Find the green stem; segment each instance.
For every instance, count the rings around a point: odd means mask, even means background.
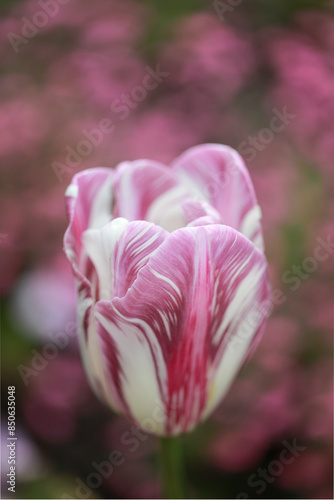
[[[163,494],[166,499],[188,499],[185,478],[183,444],[182,436],[178,437],[167,437],[161,438],[161,458],[162,474]]]

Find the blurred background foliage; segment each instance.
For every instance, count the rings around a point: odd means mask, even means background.
[[[286,109],[295,116],[285,128],[255,152],[255,158],[247,162],[263,212],[263,226],[273,288],[281,291],[284,300],[275,307],[260,347],[210,421],[185,438],[187,450],[187,471],[193,498],[332,498],[332,412],[333,252],[306,271],[319,241],[333,236],[334,78],[334,34],[333,3],[319,0],[245,0],[230,9],[233,2],[211,2],[202,0],[156,1],[70,0],[15,52],[7,34],[22,34],[23,16],[31,21],[41,7],[37,1],[2,0],[0,24],[0,105],[1,214],[0,227],[2,307],[2,445],[6,439],[7,385],[17,385],[18,479],[17,498],[91,497],[96,498],[159,498],[161,491],[158,475],[156,439],[148,436],[133,453],[119,438],[131,428],[128,423],[107,411],[91,393],[81,367],[76,339],[65,331],[75,320],[74,286],[69,267],[62,254],[62,238],[66,225],[63,196],[72,175],[79,170],[100,165],[114,167],[119,161],[144,157],[168,162],[188,147],[203,142],[221,142],[237,148],[269,125],[274,109]],[[64,164],[68,146],[74,149],[83,138],[82,130],[95,128],[105,116],[114,120],[116,130],[75,167],[59,174],[54,162]],[[142,83],[148,64],[154,69],[157,64],[170,75],[122,120],[109,108],[112,102]],[[250,477],[277,460],[286,440],[291,444],[295,440],[306,449],[278,475],[265,482],[264,492],[250,483]],[[112,450],[119,449],[127,460],[95,489],[87,489],[87,476],[95,470],[91,463],[105,461]],[[47,358],[43,349],[60,334],[69,340],[53,359]],[[13,497],[8,491],[2,477],[3,497]],[[8,466],[2,452],[3,472]],[[222,5],[229,6],[222,17]]]

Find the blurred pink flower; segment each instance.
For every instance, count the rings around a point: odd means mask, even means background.
[[[265,335],[254,356],[254,362],[264,368],[267,374],[279,374],[289,369],[294,363],[300,338],[300,327],[297,321],[286,316],[275,315],[269,318]]]
[[[77,49],[67,54],[65,53],[62,58],[53,64],[50,69],[47,76],[49,82],[53,84],[66,84],[71,90],[77,101],[78,98],[86,100],[85,108],[90,110],[93,105],[99,105],[103,106],[103,112],[107,117],[111,112],[110,108],[114,99],[119,98],[124,94],[130,92],[132,88],[141,83],[145,74],[145,63],[137,56],[127,49],[115,52],[112,56],[106,52],[81,49]]]
[[[281,269],[284,268],[286,253],[285,241],[282,238],[282,225],[290,223],[294,220],[294,215],[296,204],[296,193],[300,179],[300,174],[297,167],[295,157],[285,143],[280,138],[275,137],[271,144],[268,144],[263,151],[259,151],[254,160],[250,165],[255,189],[258,195],[262,209],[262,220],[264,231],[267,253],[271,262],[281,274]],[[277,286],[282,286],[280,282]]]
[[[50,359],[43,371],[29,378],[29,385],[23,405],[24,418],[31,432],[44,442],[56,444],[66,443],[74,438],[79,417],[89,413],[92,395],[89,389],[79,358],[75,355],[59,355],[54,359]]]
[[[226,431],[216,435],[208,450],[209,461],[217,467],[221,468],[226,471],[233,473],[244,471],[253,467],[261,461],[267,449],[268,442],[264,433],[262,424],[259,421],[257,424],[250,423],[226,429]]]
[[[20,98],[0,104],[0,134],[1,138],[0,147],[0,154],[3,158],[3,168],[6,168],[6,156],[10,154],[20,157],[24,156],[31,159],[37,152],[48,131],[48,121],[45,114],[45,110],[41,109],[36,102],[31,102],[30,99]]]
[[[330,457],[326,456],[322,452],[315,449],[306,449],[290,464],[285,465],[282,473],[277,479],[278,484],[282,487],[286,489],[299,492],[299,494],[307,494],[308,498],[312,498],[310,495],[312,490],[315,490],[326,487],[328,493],[331,489],[330,473],[332,468]],[[327,496],[323,497],[316,497],[319,498],[332,498]]]
[[[171,73],[170,81],[177,85],[186,86],[188,91],[193,86],[201,88],[204,93],[213,93],[221,103],[225,103],[238,91],[255,69],[255,59],[251,44],[246,35],[219,21],[215,15],[207,13],[200,13],[189,16],[177,25],[175,35],[175,40],[167,45],[162,55],[161,64]]]
[[[332,118],[334,111],[334,96],[332,91],[334,84],[334,74],[333,59],[330,48],[330,36],[328,48],[324,49],[325,37],[319,37],[320,27],[316,28],[319,17],[318,13],[310,13],[300,21],[300,30],[275,30],[266,32],[263,36],[269,64],[274,73],[275,81],[269,99],[269,105],[286,106],[290,113],[294,113],[296,117],[286,129],[286,133],[292,137],[304,155],[312,161],[317,161],[331,180],[332,160],[334,152],[333,143],[330,139],[334,131]],[[320,14],[322,24],[326,26],[326,32],[333,28],[334,21],[324,14]],[[309,30],[311,22],[314,28]],[[298,27],[298,17],[296,23]]]
[[[75,322],[76,316],[76,300],[74,288],[74,279],[62,254],[54,258],[54,259],[23,275],[15,287],[11,306],[13,317],[13,321],[18,323],[21,327],[23,332],[28,333],[38,339],[46,341],[51,333],[63,332],[66,325],[70,322]]]
[[[137,2],[127,0],[120,3],[108,0],[100,3],[94,9],[95,19],[90,22],[85,24],[81,36],[81,43],[89,47],[105,48],[109,49],[116,45],[122,44],[123,46],[130,45],[134,46],[143,33],[145,25],[145,18],[147,15],[142,5]]]
[[[107,489],[109,485],[111,491],[116,492],[118,498],[126,498],[149,499],[162,498],[161,485],[160,481],[156,478],[156,471],[150,462],[142,460],[127,460],[124,464],[115,471],[115,474],[105,481]],[[130,477],[132,481],[128,481]]]
[[[301,416],[301,430],[307,438],[327,449],[332,448],[333,438],[333,428],[332,424],[333,420],[333,369],[331,356],[326,357],[322,356],[322,362],[318,363],[314,362],[312,367],[306,367],[300,389],[301,395],[306,403],[304,412]],[[313,356],[317,356],[316,352]]]
[[[187,117],[181,114],[176,110],[155,109],[141,114],[136,118],[132,122],[128,128],[128,134],[125,142],[126,148],[129,152],[128,157],[131,160],[142,157],[151,158],[168,164],[174,157],[178,155],[185,149],[197,142],[198,136],[194,130],[191,122],[186,126]]]
[[[314,10],[301,10],[296,17],[296,25],[305,33],[312,37],[316,41],[317,45],[330,54],[332,54],[334,49],[334,20],[332,15],[330,15],[328,11]],[[328,5],[333,6],[333,2],[328,2]]]

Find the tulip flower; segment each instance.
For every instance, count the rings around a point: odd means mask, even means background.
[[[226,394],[241,367],[259,341],[268,315],[270,294],[260,220],[261,214],[248,172],[239,154],[228,146],[209,144],[191,148],[167,166],[155,161],[141,160],[120,163],[115,169],[93,168],[76,174],[66,192],[69,225],[64,238],[65,251],[77,280],[79,335],[83,362],[90,382],[98,397],[112,409],[143,429],[161,436],[173,436],[188,432],[209,416]]]

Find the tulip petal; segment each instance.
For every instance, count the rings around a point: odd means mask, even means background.
[[[101,347],[105,365],[108,371],[106,378],[109,383],[109,391],[117,396],[118,407],[125,416],[131,421],[145,429],[160,434],[164,434],[165,425],[164,418],[153,422],[154,427],[150,427],[149,419],[158,407],[164,408],[162,396],[163,389],[161,385],[162,381],[166,382],[167,373],[161,346],[155,334],[155,330],[143,319],[139,317],[135,319],[130,316],[124,316],[114,308],[110,302],[101,301],[96,304],[95,311],[97,331],[101,341]]]
[[[222,219],[222,223],[239,231],[252,241],[259,249],[263,251],[263,242],[261,226],[261,211],[258,205],[251,179],[242,159],[238,152],[227,146],[212,144],[206,144],[191,148],[185,152],[172,163],[171,167],[179,176],[187,186],[191,186],[196,196],[207,200],[219,213]]]
[[[86,252],[93,264],[96,275],[96,283],[93,283],[95,301],[117,297],[123,297],[131,287],[136,278],[139,271],[147,262],[150,257],[164,241],[168,233],[161,228],[145,221],[130,222],[122,218],[116,218],[100,229],[89,229],[83,233],[83,245]],[[85,352],[86,369],[93,377],[93,385],[99,394],[114,410],[125,412],[127,407],[121,393],[118,388],[119,384],[118,379],[120,367],[115,354],[117,347],[112,350],[110,368],[114,375],[115,384],[110,386],[108,382],[104,363],[102,357],[99,339],[96,334],[94,320],[92,320],[93,327],[88,329],[87,343],[81,347]],[[132,344],[130,351],[135,350],[135,338],[129,340]],[[95,306],[97,311],[99,303]]]
[[[221,223],[221,218],[218,212],[211,206],[207,203],[203,201],[195,199],[191,199],[186,201],[182,205],[182,209],[185,215],[185,217],[188,223],[187,225],[188,227],[197,226],[202,226],[210,224],[217,224]]]
[[[102,344],[103,355],[109,370],[109,383],[122,399],[125,414],[144,428],[159,434],[176,434],[188,431],[215,408],[235,377],[240,367],[259,338],[267,316],[269,291],[266,275],[266,263],[264,255],[243,235],[229,227],[218,225],[210,225],[203,227],[189,227],[178,230],[169,235],[139,272],[132,286],[124,297],[98,303],[95,308],[97,328]],[[164,407],[165,419],[153,417],[159,407]],[[247,334],[239,338],[240,329],[246,325]]]
[[[94,269],[91,261],[86,252],[82,251],[82,233],[89,228],[96,228],[101,227],[112,219],[112,184],[114,172],[106,168],[95,168],[83,171],[74,176],[71,183],[66,190],[66,206],[69,224],[64,237],[64,248],[66,255],[72,266],[72,270],[77,280],[78,298],[79,305],[78,310],[79,342],[84,343],[88,333],[88,327],[90,323],[91,311],[91,307],[93,302],[92,291],[92,280],[94,273]]]
[[[83,171],[74,176],[71,183],[66,190],[66,206],[69,222],[69,226],[65,234],[64,241],[64,248],[67,256],[72,265],[74,272],[79,279],[85,281],[89,278],[87,270],[88,264],[86,256],[82,254],[82,233],[89,228],[99,228],[111,220],[112,216],[113,190],[112,192],[113,171],[106,168],[95,168]]]
[[[101,355],[93,343],[92,352],[88,353],[87,343],[89,338],[94,338],[94,325],[92,319],[93,299],[92,282],[96,274],[91,261],[87,254],[83,249],[82,240],[82,234],[89,228],[99,228],[111,220],[113,196],[112,187],[114,172],[106,168],[95,168],[80,172],[74,176],[66,191],[66,206],[69,223],[64,239],[64,249],[67,257],[71,264],[73,273],[77,281],[78,305],[77,317],[78,327],[78,339],[83,363],[92,386],[98,396],[100,392],[94,372],[91,368],[93,358],[96,365],[100,362]],[[96,339],[95,344],[99,345]],[[111,406],[113,402],[109,401]]]
[[[123,162],[116,168],[114,186],[116,203],[115,206],[115,217],[123,217],[131,221],[138,220],[146,220],[162,227],[171,232],[187,224],[183,213],[181,209],[181,202],[191,195],[187,186],[182,184],[176,175],[167,167],[160,163],[147,160],[140,160],[131,162]]]
[[[100,229],[92,229],[86,230],[83,234],[83,241],[85,250],[94,265],[98,287],[95,297],[96,302],[101,299],[109,300],[115,297],[123,297],[131,286],[137,276],[138,272],[147,262],[152,253],[162,244],[168,233],[160,227],[145,221],[130,222],[123,218],[118,218],[113,220]]]

